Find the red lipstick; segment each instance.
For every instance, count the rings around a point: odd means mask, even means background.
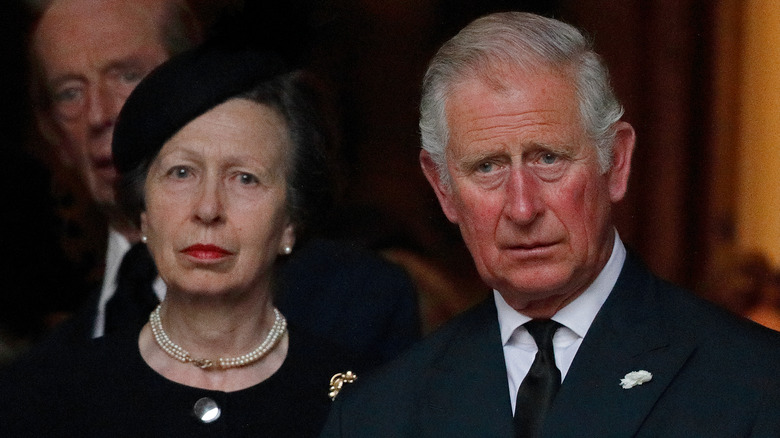
[[[194,244],[182,250],[182,252],[194,258],[208,260],[218,259],[233,254],[232,252],[218,246],[209,244]]]

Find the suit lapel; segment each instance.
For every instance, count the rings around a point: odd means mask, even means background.
[[[694,349],[694,342],[684,333],[669,333],[663,322],[664,318],[657,295],[656,279],[629,255],[614,289],[595,319],[584,340],[561,387],[545,425],[545,436],[581,436],[586,424],[588,436],[629,436],[634,435],[660,396]],[[651,381],[631,389],[623,389],[619,382],[629,371],[648,370],[653,376]]]
[[[418,403],[419,411],[417,428],[419,436],[434,437],[513,437],[512,414],[501,340],[494,302],[492,298],[482,303],[462,320],[458,330],[454,332],[439,358],[433,364],[425,381],[427,385]]]

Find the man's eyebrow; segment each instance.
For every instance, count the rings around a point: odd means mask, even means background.
[[[84,80],[83,76],[78,74],[72,73],[67,73],[60,75],[56,76],[46,82],[47,90],[51,91],[59,87],[63,84],[70,81],[82,81]]]
[[[555,144],[540,142],[536,142],[529,144],[527,151],[546,151],[554,153],[561,155],[564,154],[571,153],[572,147],[567,144]]]
[[[483,151],[479,151],[471,154],[465,155],[457,159],[456,163],[458,168],[463,169],[473,169],[481,163],[487,161],[493,161],[505,159],[508,153],[502,149],[496,149],[498,150]]]
[[[110,62],[100,70],[101,74],[102,74],[117,70],[123,70],[131,68],[143,68],[143,60],[136,56],[132,56],[127,58],[115,60]]]

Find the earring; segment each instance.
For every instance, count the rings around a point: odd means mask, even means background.
[[[283,249],[283,253],[286,255],[287,255],[291,254],[292,250],[293,249],[289,246],[285,246]]]
[[[146,244],[148,240],[147,236],[146,235],[142,235],[141,238],[142,243]]]

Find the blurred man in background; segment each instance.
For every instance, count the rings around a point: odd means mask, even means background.
[[[37,127],[53,148],[52,152],[64,166],[75,171],[91,200],[107,218],[108,234],[104,273],[99,294],[94,294],[88,306],[91,314],[82,320],[78,331],[88,332],[90,336],[101,336],[105,330],[105,309],[116,288],[117,276],[121,261],[132,245],[139,241],[139,232],[116,206],[114,188],[117,173],[112,162],[111,145],[113,129],[120,110],[129,94],[143,77],[171,56],[190,48],[200,42],[200,31],[192,13],[183,2],[176,0],[142,0],[131,2],[116,0],[53,0],[45,6],[33,32],[31,50],[35,81],[32,88]]]

